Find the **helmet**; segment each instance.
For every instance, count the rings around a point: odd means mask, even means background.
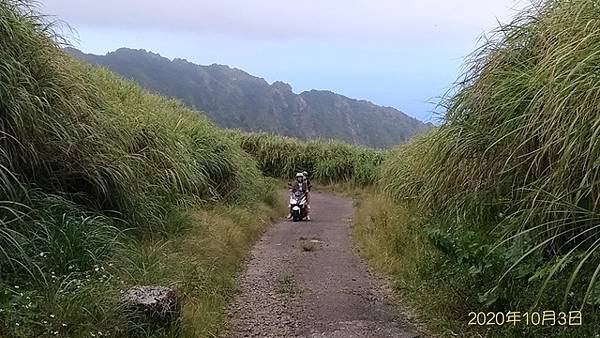
[[[307,171],[303,171],[302,173],[305,178],[309,177],[308,176],[308,172]]]
[[[298,178],[299,177],[303,177],[304,179],[304,177],[303,173],[297,173],[295,177]]]

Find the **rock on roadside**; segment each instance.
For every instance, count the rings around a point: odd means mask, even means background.
[[[181,319],[181,300],[176,290],[162,286],[137,286],[129,289],[125,294],[122,299],[127,314],[134,325],[148,328],[156,329],[179,330]]]

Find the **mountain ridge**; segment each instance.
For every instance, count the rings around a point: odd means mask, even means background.
[[[199,65],[182,58],[169,59],[153,52],[142,49],[121,48],[103,55],[88,54],[74,48],[65,48],[66,52],[77,58],[109,69],[123,77],[138,82],[142,87],[165,96],[178,99],[187,105],[201,111],[221,127],[241,129],[247,131],[264,131],[306,140],[315,138],[338,139],[354,144],[382,148],[402,143],[419,133],[426,131],[432,127],[392,107],[379,106],[368,100],[351,98],[328,90],[311,90],[295,93],[291,85],[280,80],[270,83],[263,78],[255,76],[241,69],[221,64]]]

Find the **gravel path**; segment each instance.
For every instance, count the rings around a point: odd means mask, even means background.
[[[239,278],[241,292],[230,307],[231,325],[226,337],[307,337],[356,338],[400,337],[404,338],[423,337],[407,320],[405,316],[386,302],[389,292],[382,280],[370,274],[366,266],[354,252],[350,236],[349,224],[354,211],[351,200],[313,192],[312,222],[282,222],[272,227],[252,250],[246,272]]]

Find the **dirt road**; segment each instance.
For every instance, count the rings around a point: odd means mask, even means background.
[[[227,337],[321,337],[342,338],[365,337],[373,338],[382,337],[423,337],[411,326],[403,315],[386,302],[388,292],[384,282],[369,273],[367,267],[354,252],[350,236],[349,226],[353,211],[352,200],[316,193],[313,195],[312,222],[282,222],[272,227],[252,250],[247,269],[240,279],[241,293],[230,307],[231,323]]]

